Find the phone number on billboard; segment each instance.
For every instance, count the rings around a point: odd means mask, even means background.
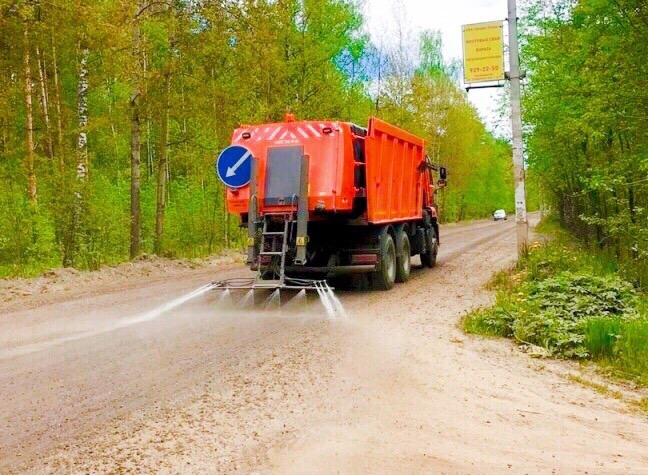
[[[499,71],[499,66],[483,66],[485,67],[469,68],[471,73],[483,72],[494,71]]]

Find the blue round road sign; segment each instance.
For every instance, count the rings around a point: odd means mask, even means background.
[[[216,164],[216,170],[219,177],[228,187],[237,188],[247,185],[250,181],[251,171],[252,152],[245,147],[237,145],[232,145],[223,150],[218,157]]]

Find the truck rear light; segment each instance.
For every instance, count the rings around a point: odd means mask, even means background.
[[[330,127],[324,127],[322,130],[323,133],[328,134],[332,133],[332,128]]]
[[[378,256],[375,254],[352,254],[351,257],[351,264],[356,265],[366,265],[377,264],[378,260]]]

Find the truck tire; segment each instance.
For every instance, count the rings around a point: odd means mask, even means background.
[[[432,268],[436,266],[436,262],[438,251],[438,242],[436,232],[434,227],[429,227],[431,228],[426,229],[425,244],[426,252],[420,255],[422,265],[429,268]]]
[[[388,232],[384,232],[380,240],[380,269],[372,274],[372,287],[377,290],[390,290],[394,285],[396,277],[397,260],[396,257],[396,248],[393,237]]]
[[[397,240],[397,249],[396,276],[395,281],[401,283],[406,282],[409,280],[411,272],[411,244],[407,232],[403,229],[398,233]]]

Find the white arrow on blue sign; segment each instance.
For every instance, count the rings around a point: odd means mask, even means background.
[[[221,152],[216,162],[216,170],[219,177],[228,187],[235,188],[239,188],[248,184],[251,176],[251,168],[252,152],[245,147],[238,145],[232,145]]]

